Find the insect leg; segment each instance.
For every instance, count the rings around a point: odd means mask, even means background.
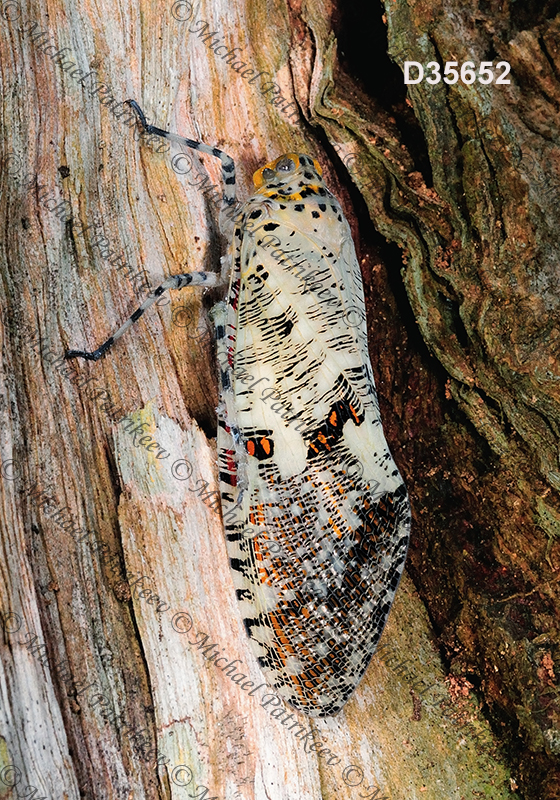
[[[102,357],[105,353],[145,312],[167,289],[179,289],[189,286],[203,285],[208,287],[220,285],[220,276],[212,272],[195,272],[171,276],[148,296],[142,304],[120,328],[106,341],[98,348],[91,352],[75,350],[65,352],[65,358],[70,359],[78,357],[95,361]]]
[[[152,125],[148,124],[144,114],[136,101],[130,99],[124,102],[130,105],[138,117],[144,129],[149,133],[161,136],[166,139],[180,143],[198,151],[220,158],[222,165],[222,174],[224,186],[223,197],[223,204],[226,206],[233,206],[236,202],[236,188],[235,165],[233,159],[228,154],[217,148],[171,133]]]

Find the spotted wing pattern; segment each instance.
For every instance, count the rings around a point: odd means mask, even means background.
[[[221,490],[226,538],[236,591],[253,650],[269,682],[293,706],[311,716],[336,715],[357,686],[376,647],[386,621],[405,562],[411,521],[407,492],[384,438],[368,350],[362,282],[349,227],[338,202],[324,186],[315,161],[291,154],[260,170],[261,185],[246,205],[232,245],[233,270],[228,300],[216,313],[222,384],[219,437]],[[289,178],[281,179],[280,166],[287,161],[296,166]]]

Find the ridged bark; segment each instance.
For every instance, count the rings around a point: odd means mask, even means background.
[[[105,798],[353,798],[446,800],[472,796],[560,798],[558,676],[558,537],[560,533],[558,259],[558,86],[560,25],[547,4],[536,12],[490,3],[391,3],[345,8],[319,1],[273,5],[236,0],[158,6],[55,3],[29,8],[7,0],[0,15],[2,107],[2,413],[0,798],[9,797],[12,782],[20,795]],[[354,231],[368,303],[371,352],[387,438],[410,490],[414,519],[409,565],[382,641],[382,649],[340,717],[312,722],[299,715],[284,725],[247,644],[229,571],[216,497],[215,413],[217,389],[208,311],[215,296],[187,289],[149,313],[99,363],[63,363],[67,347],[94,349],[130,315],[150,287],[171,273],[219,268],[218,193],[220,162],[138,135],[123,100],[136,98],[153,124],[226,149],[236,159],[240,198],[250,195],[252,171],[283,152],[309,152],[319,159]],[[509,61],[510,86],[403,84],[403,61]]]

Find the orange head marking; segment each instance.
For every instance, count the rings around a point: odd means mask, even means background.
[[[273,181],[281,181],[285,178],[289,178],[294,175],[298,169],[308,167],[313,167],[319,178],[322,176],[322,170],[317,160],[302,154],[288,153],[265,165],[255,172],[253,178],[255,188],[259,189]]]

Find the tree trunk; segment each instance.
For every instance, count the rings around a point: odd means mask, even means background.
[[[558,441],[560,383],[556,196],[560,184],[557,121],[560,22],[552,2],[537,10],[494,4],[388,2],[345,9],[326,3],[177,2],[164,8],[89,5],[55,4],[49,13],[7,0],[1,8],[2,152],[2,481],[0,797],[131,798],[322,799],[560,798],[560,749],[558,585],[560,523]],[[224,148],[237,161],[239,197],[250,196],[252,171],[283,152],[308,152],[317,157],[354,230],[369,310],[371,352],[387,438],[411,493],[414,523],[409,563],[379,649],[356,693],[337,717],[314,721],[278,707],[248,647],[229,570],[218,503],[215,441],[217,390],[209,310],[216,296],[189,288],[154,306],[100,363],[63,362],[66,348],[93,349],[113,333],[164,275],[217,268],[225,245],[218,232],[219,161],[139,134],[124,99],[136,98],[154,125]],[[403,83],[404,61],[510,62],[510,85]]]

